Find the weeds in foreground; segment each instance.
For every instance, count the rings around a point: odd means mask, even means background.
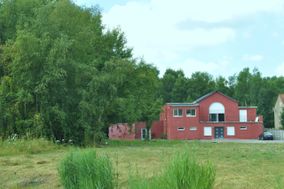
[[[179,154],[174,157],[166,168],[162,171],[160,175],[149,179],[145,179],[134,176],[134,178],[131,174],[129,181],[129,188],[134,189],[212,189],[214,185],[215,177],[215,169],[211,163],[199,163],[193,158],[192,158],[188,152],[184,152]]]
[[[95,150],[90,149],[86,150],[80,150],[69,153],[62,161],[59,167],[59,172],[60,178],[64,188],[69,189],[90,189],[94,188],[99,189],[113,189],[115,185],[114,180],[113,174],[113,170],[111,162],[108,157],[102,156],[98,156]]]

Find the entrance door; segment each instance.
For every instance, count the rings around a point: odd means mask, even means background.
[[[148,130],[145,128],[141,128],[141,140],[143,140],[147,139],[151,140],[151,128],[148,133]],[[148,139],[148,135],[149,133],[149,137]]]
[[[218,139],[223,139],[224,137],[224,127],[216,127],[214,128],[215,132],[215,138]]]
[[[147,137],[147,129],[145,128],[141,128],[141,140],[145,140]]]

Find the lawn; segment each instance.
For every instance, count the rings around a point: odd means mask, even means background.
[[[214,188],[219,189],[246,189],[255,188],[259,189],[278,188],[284,188],[284,148],[283,144],[256,144],[218,143],[191,141],[158,141],[144,142],[140,141],[126,142],[109,141],[107,145],[95,149],[97,153],[107,155],[112,160],[118,180],[118,188],[126,188],[128,179],[130,174],[137,174],[144,177],[150,178],[158,174],[161,169],[166,165],[168,161],[173,155],[182,151],[189,151],[198,161],[203,162],[210,161],[216,166],[216,179]],[[68,152],[75,149],[74,147],[65,147],[43,142],[37,142],[38,146],[32,142],[11,143],[3,142],[0,145],[0,188],[62,188],[58,178],[57,168],[60,161]],[[42,149],[38,148],[43,145]]]

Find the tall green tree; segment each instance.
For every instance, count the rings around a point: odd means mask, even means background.
[[[205,72],[194,72],[189,80],[188,89],[187,95],[188,93],[188,99],[189,101],[193,101],[200,97],[201,96],[206,94],[214,90],[215,88],[215,83],[213,79],[213,76]]]
[[[98,8],[82,8],[67,0],[54,1],[50,0],[29,0],[24,2],[20,0],[2,0],[0,10],[0,77],[1,81],[0,90],[0,128],[4,137],[14,133],[24,136],[29,135],[36,137],[43,136],[57,140],[72,140],[79,145],[93,142],[97,136],[106,131],[109,123],[121,122],[133,122],[144,119],[148,121],[153,119],[151,113],[157,116],[160,109],[155,106],[158,96],[159,86],[158,71],[153,66],[132,59],[132,50],[126,46],[126,40],[123,33],[119,29],[105,30],[101,20],[101,14]],[[145,114],[147,109],[149,116]]]

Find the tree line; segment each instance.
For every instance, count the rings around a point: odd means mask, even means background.
[[[159,69],[143,60],[135,58],[132,53],[132,49],[127,47],[127,41],[122,31],[117,28],[108,30],[102,23],[102,16],[98,7],[84,8],[76,5],[69,0],[0,0],[0,137],[4,139],[13,134],[25,137],[44,137],[54,140],[71,140],[80,145],[85,145],[102,140],[110,123],[124,122],[131,123],[138,121],[146,121],[149,128],[153,120],[158,119],[162,104],[168,102],[180,102],[191,101],[213,90],[218,90],[238,100],[243,105],[257,105],[259,113],[263,114],[265,126],[269,127],[273,126],[273,107],[277,94],[284,91],[284,77],[262,77],[260,71],[246,68],[239,73],[228,78],[221,77],[215,78],[206,72],[197,72],[188,77],[180,70],[168,69],[163,76],[159,79]]]

